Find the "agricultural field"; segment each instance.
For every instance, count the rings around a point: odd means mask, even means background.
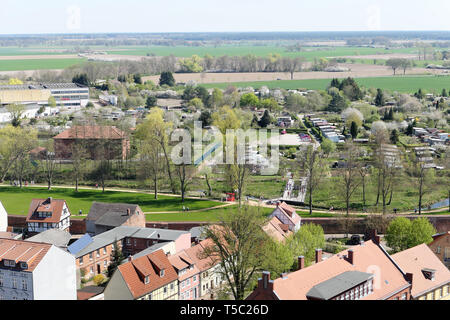
[[[359,78],[355,79],[358,84],[368,88],[380,88],[385,90],[402,92],[403,93],[414,93],[420,88],[429,92],[433,92],[440,93],[443,88],[450,88],[450,76],[398,76],[394,77],[381,77]],[[329,85],[330,81],[329,79],[307,79],[303,80],[290,80],[268,81],[238,82],[202,84],[205,88],[218,88],[225,89],[231,85],[238,87],[248,87],[259,88],[262,86],[266,86],[270,88],[295,89],[299,89],[301,88],[315,90],[324,90]]]
[[[31,59],[9,60],[4,60],[0,59],[0,71],[14,71],[37,70],[42,70],[63,69],[81,63],[86,60],[79,58],[72,58],[70,59]]]
[[[220,202],[195,199],[186,199],[182,204],[180,197],[167,196],[159,195],[156,201],[153,194],[129,192],[106,191],[103,193],[99,190],[81,190],[77,193],[73,189],[53,188],[50,192],[45,188],[26,187],[22,189],[15,187],[0,187],[0,200],[9,214],[16,215],[27,215],[30,203],[33,198],[45,198],[52,197],[56,199],[65,199],[73,216],[77,216],[80,208],[84,215],[88,213],[93,201],[113,203],[125,203],[138,204],[144,212],[161,212],[182,211],[183,205],[187,207],[191,210],[196,210],[214,207],[222,204]]]

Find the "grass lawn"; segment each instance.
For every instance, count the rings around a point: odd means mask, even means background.
[[[43,70],[60,69],[64,69],[71,66],[82,63],[86,59],[79,59],[76,58],[72,59],[40,59],[18,60],[0,60],[0,71],[12,71],[35,70]]]
[[[414,93],[420,88],[426,91],[440,93],[443,88],[450,88],[450,76],[393,76],[391,77],[382,77],[360,78],[356,78],[357,83],[367,88],[379,88],[387,90],[408,93]],[[228,86],[233,85],[237,87],[250,87],[259,88],[262,86],[267,86],[270,88],[295,89],[301,88],[315,90],[325,90],[331,80],[329,79],[312,79],[308,80],[289,80],[267,81],[224,83],[201,84],[207,88],[217,88],[226,89]]]
[[[214,209],[202,212],[169,213],[161,214],[146,214],[146,221],[151,221],[176,222],[188,221],[211,222],[218,222],[223,214],[228,211],[235,211],[238,209],[238,205],[231,205],[230,207]],[[302,217],[308,217],[312,218],[323,217],[333,217],[337,215],[325,213],[314,213],[310,216],[309,212],[297,210],[296,212]],[[272,208],[261,207],[260,209],[262,213],[266,216],[268,216],[272,213],[274,209]]]
[[[81,190],[77,193],[71,189],[55,188],[48,192],[46,188],[23,188],[22,190],[16,187],[0,187],[0,200],[9,214],[20,215],[27,215],[32,198],[46,198],[50,196],[56,199],[65,199],[75,219],[80,209],[86,214],[88,213],[93,201],[138,204],[144,212],[181,211],[183,205],[189,207],[190,210],[195,210],[213,207],[221,204],[220,202],[195,199],[186,199],[182,205],[181,198],[168,196],[158,196],[158,200],[155,200],[153,194],[149,194],[129,192],[125,192],[107,191],[103,193],[99,190]]]

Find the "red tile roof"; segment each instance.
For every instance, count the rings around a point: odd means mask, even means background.
[[[413,275],[411,295],[415,298],[440,286],[450,283],[450,271],[429,248],[425,243],[392,255],[392,258],[397,262],[404,272],[412,273]],[[433,281],[426,278],[422,271],[424,269],[431,269],[435,270],[435,277]]]
[[[175,270],[169,261],[163,250],[159,250],[147,255],[136,259],[123,264],[118,267],[118,270],[121,274],[134,298],[139,298],[156,290],[172,282],[177,280],[178,276]],[[160,269],[164,269],[164,275],[162,278],[159,273]],[[147,275],[149,278],[149,283],[145,284],[144,280]]]
[[[288,274],[284,279],[280,278],[273,281],[273,293],[274,291],[280,300],[307,300],[306,295],[310,289],[318,284],[323,282],[347,271],[357,271],[374,274],[374,292],[362,299],[369,300],[385,299],[402,289],[406,288],[410,285],[405,279],[404,275],[390,258],[386,252],[370,240],[361,245],[351,247],[354,253],[354,263],[352,264],[345,258],[348,254],[348,250],[343,251],[327,259],[306,268]],[[257,292],[251,296],[255,297]]]
[[[35,222],[54,223],[58,223],[61,219],[63,208],[66,200],[54,199],[49,198],[47,199],[33,199],[30,205],[26,222]],[[37,213],[42,211],[47,212],[52,212],[52,217],[45,217],[41,218],[37,216]]]
[[[292,234],[292,233],[289,229],[289,227],[281,222],[278,218],[278,217],[274,216],[268,223],[263,226],[263,230],[271,237],[276,240],[281,242],[285,240],[288,236]]]
[[[184,250],[176,254],[171,256],[168,258],[170,262],[174,267],[177,271],[179,276],[179,281],[184,281],[184,280],[189,278],[196,274],[200,273],[200,269],[196,266],[193,260],[188,256]],[[180,275],[180,271],[184,269],[189,268],[192,264],[193,268],[188,270],[184,273]]]
[[[114,126],[75,126],[71,128],[62,132],[52,139],[123,139],[127,137],[127,134],[123,131],[119,129]]]
[[[211,268],[217,264],[219,260],[208,257],[204,257],[203,255],[204,249],[214,245],[214,243],[211,239],[207,239],[202,241],[198,244],[192,247],[185,250],[186,254],[191,258],[194,263],[199,269],[202,272],[207,270]]]
[[[0,262],[4,260],[12,260],[16,262],[16,263],[25,262],[27,263],[27,268],[20,270],[31,272],[34,270],[51,247],[53,245],[42,243],[38,243],[26,241],[6,239],[0,239]],[[20,264],[16,268],[20,269]]]

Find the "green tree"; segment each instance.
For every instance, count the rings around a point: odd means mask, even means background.
[[[265,249],[267,250],[266,256],[267,257],[263,264],[262,269],[270,272],[274,279],[280,277],[282,273],[287,272],[291,270],[294,262],[293,254],[289,246],[281,242],[278,242],[272,239],[267,241]]]
[[[90,85],[90,81],[86,73],[82,73],[84,74],[79,74],[75,75],[72,79],[72,82],[78,84],[85,86],[89,86]]]
[[[157,98],[154,96],[148,96],[146,100],[146,107],[149,108],[153,107],[157,105]]]
[[[326,157],[327,157],[331,154],[336,150],[336,144],[332,141],[329,139],[324,139],[321,144],[321,149]]]
[[[331,94],[332,98],[327,108],[327,110],[333,112],[337,112],[339,113],[348,107],[348,103],[346,99],[338,92],[331,91]]]
[[[392,144],[397,144],[399,141],[399,133],[397,129],[395,129],[391,132],[390,139],[390,140]]]
[[[107,268],[107,272],[108,278],[111,278],[113,274],[117,268],[125,259],[125,257],[121,249],[117,244],[117,239],[113,244],[113,249],[111,255],[111,262],[109,266]]]
[[[304,256],[305,258],[305,266],[310,265],[315,259],[315,250],[319,248],[323,248],[325,245],[325,241],[324,232],[322,226],[315,224],[308,223],[302,225],[298,232],[290,236],[286,241],[286,246],[289,248],[293,255],[293,257]],[[294,268],[298,266],[295,264],[299,262],[294,262]]]
[[[352,137],[352,139],[355,139],[357,137],[358,133],[358,124],[357,126],[356,122],[352,121],[351,124],[350,129],[350,133]]]
[[[377,94],[375,98],[375,105],[381,107],[379,106],[384,106],[386,102],[385,100],[386,100],[382,89],[378,88],[377,90]]]
[[[421,217],[412,221],[404,217],[397,217],[390,222],[385,236],[388,246],[393,249],[394,252],[398,252],[422,244],[428,244],[433,241],[432,235],[436,233],[436,230],[426,217]]]
[[[176,86],[175,85],[175,80],[172,73],[173,72],[167,71],[163,72],[162,72],[160,76],[159,83],[160,86],[166,85],[170,87]]]
[[[255,107],[259,106],[259,100],[257,96],[253,93],[246,93],[242,95],[240,99],[240,105],[242,106],[246,106]]]
[[[11,124],[15,127],[21,126],[20,125],[22,120],[22,116],[25,111],[25,106],[20,104],[11,104],[6,106],[6,110],[10,115],[11,120]]]
[[[258,120],[258,125],[262,128],[266,128],[271,122],[271,118],[269,113],[266,109],[263,115],[259,121]]]

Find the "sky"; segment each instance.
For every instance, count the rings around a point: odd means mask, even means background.
[[[23,1],[11,0],[0,0],[0,34],[76,33],[167,32],[227,32],[290,31],[346,31],[435,30],[450,31],[450,0],[289,0],[105,0],[27,0]]]

